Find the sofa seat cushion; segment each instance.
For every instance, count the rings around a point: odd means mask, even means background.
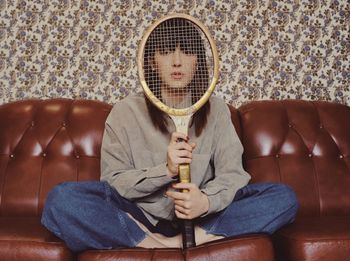
[[[295,223],[280,230],[274,237],[274,242],[278,250],[278,259],[286,261],[299,261],[306,260],[310,261],[349,260],[350,252],[350,217],[333,217],[306,217],[298,219]]]
[[[274,261],[274,252],[273,245],[271,239],[266,235],[260,234],[249,235],[237,237],[233,237],[219,240],[211,242],[192,248],[185,250],[185,260],[194,261],[233,261],[245,261],[249,260],[270,261]]]
[[[68,261],[73,259],[72,253],[67,249],[62,241],[56,237],[40,224],[40,218],[36,217],[0,217],[0,256],[2,261],[19,260],[24,260],[29,261],[33,260],[38,261],[63,260]]]
[[[231,261],[233,260],[238,261],[249,260],[270,261],[274,261],[274,255],[273,246],[270,238],[265,235],[251,235],[249,236],[242,236],[238,238],[231,237],[233,238],[219,240],[208,243],[193,248],[189,248],[182,253],[182,249],[145,249],[139,248],[131,249],[109,250],[92,250],[81,253],[78,258],[78,261],[108,261],[113,260],[118,261],[135,260],[142,261],[140,260],[169,261],[187,260],[196,261]]]
[[[131,249],[125,249],[103,250],[91,250],[83,252],[78,256],[78,261],[112,261],[110,260],[119,261],[130,261],[134,260],[141,261],[150,261],[148,260],[157,261],[180,261],[184,260],[183,255],[181,249],[149,249],[137,248]]]

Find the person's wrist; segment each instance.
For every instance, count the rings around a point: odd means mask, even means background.
[[[204,205],[203,203],[204,208],[203,206],[203,211],[202,215],[207,213],[209,210],[209,199],[207,195],[203,192],[201,192],[203,197]]]
[[[167,173],[168,176],[174,179],[175,177],[176,179],[177,173],[174,173],[171,169],[168,163],[166,163]]]

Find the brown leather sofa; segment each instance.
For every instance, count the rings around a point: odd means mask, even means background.
[[[40,223],[40,217],[47,194],[57,184],[64,181],[89,180],[99,180],[100,147],[105,120],[112,106],[101,102],[83,100],[51,99],[18,101],[0,106],[0,260],[5,261],[23,260],[27,261],[74,260],[86,261],[95,260],[194,260],[198,261],[243,260],[257,260],[261,261],[278,260],[294,261],[309,260],[327,261],[332,260],[349,260],[350,254],[350,107],[327,102],[287,101],[269,101],[251,102],[237,109],[230,107],[233,122],[245,148],[244,165],[253,178],[252,182],[270,181],[288,183],[296,192],[301,206],[296,222],[282,229],[271,237],[261,234],[249,235],[217,241],[183,251],[179,249],[126,249],[102,251],[92,250],[77,254],[70,252],[62,241],[45,229]]]

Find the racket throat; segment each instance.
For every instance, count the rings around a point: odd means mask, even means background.
[[[176,131],[179,132],[184,133],[187,137],[188,133],[189,125],[192,117],[192,113],[191,115],[180,116],[176,116],[170,115],[176,127]],[[188,164],[180,164],[178,168],[179,178],[181,183],[190,183],[191,181],[190,169],[190,165]],[[185,190],[181,191],[184,192],[188,192]]]
[[[189,115],[179,116],[170,115],[175,125],[177,133],[178,132],[180,132],[186,135],[186,136],[188,135],[188,131],[190,123],[192,118],[192,114]]]

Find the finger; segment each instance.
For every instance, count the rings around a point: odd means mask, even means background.
[[[185,142],[179,142],[173,145],[173,147],[174,149],[179,150],[185,150],[191,152],[193,151],[193,148],[189,143]]]
[[[181,207],[185,209],[187,208],[187,209],[189,208],[185,206],[189,206],[187,204],[186,205],[184,200],[179,200],[175,199],[174,202],[174,204]]]
[[[182,214],[188,216],[190,214],[190,210],[177,205],[175,205],[175,210],[176,210]]]
[[[192,159],[192,153],[186,150],[180,150],[176,151],[176,156],[182,158],[188,158]]]
[[[171,142],[175,143],[178,142],[179,139],[187,141],[188,140],[188,136],[186,134],[179,132],[173,132],[171,136]]]
[[[176,214],[177,218],[182,219],[190,219],[190,217],[189,216],[184,214],[180,212],[175,209],[175,216]]]
[[[172,187],[178,189],[183,189],[192,190],[198,187],[193,183],[185,183],[179,182],[181,183],[174,183],[173,182]]]
[[[177,158],[173,159],[173,162],[178,165],[183,164],[189,164],[193,161],[192,160],[191,158],[181,157],[175,157]]]
[[[169,197],[173,198],[175,200],[188,200],[188,195],[186,195],[186,193],[179,192],[173,191],[167,191],[166,194]]]

